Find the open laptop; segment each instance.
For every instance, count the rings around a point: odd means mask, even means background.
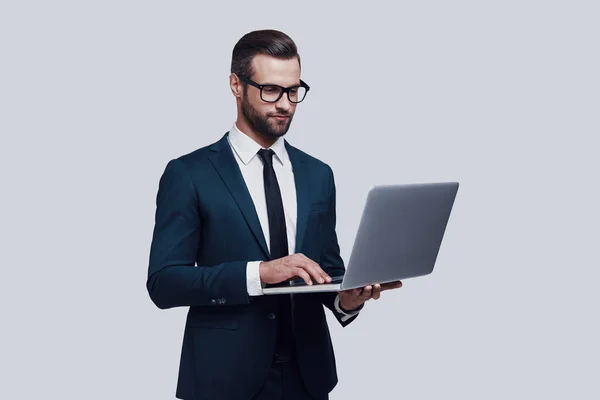
[[[321,284],[313,281],[313,285],[308,285],[300,278],[263,288],[263,294],[278,294],[339,291],[362,287],[376,283],[384,283],[431,274],[433,270],[459,186],[458,182],[442,182],[395,185],[375,185],[369,190],[348,264],[344,276],[332,277],[332,282]]]

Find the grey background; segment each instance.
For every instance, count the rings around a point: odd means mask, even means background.
[[[338,194],[338,229],[342,255],[347,262],[367,190],[373,184],[455,180],[462,183],[433,275],[405,282],[404,288],[370,302],[356,323],[343,330],[330,318],[341,381],[330,398],[480,399],[533,398],[598,398],[598,287],[598,155],[600,67],[597,1],[454,1],[337,3],[229,2],[118,1],[3,1],[0,6],[1,280],[0,398],[125,399],[173,399],[186,309],[160,311],[149,300],[144,287],[158,180],[168,160],[218,140],[235,120],[235,104],[227,83],[232,46],[247,30],[279,28],[295,38],[303,58],[303,78],[314,88],[297,112],[288,141],[331,164],[336,175]]]

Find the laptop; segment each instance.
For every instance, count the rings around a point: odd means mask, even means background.
[[[377,283],[385,283],[432,274],[459,186],[459,182],[439,182],[373,186],[369,189],[347,267],[344,276],[332,276],[332,282],[307,284],[300,278],[290,280],[263,288],[264,295],[339,291],[362,287]]]

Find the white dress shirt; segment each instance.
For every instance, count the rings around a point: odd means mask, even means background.
[[[262,146],[238,129],[235,123],[227,136],[254,204],[268,248],[270,249],[270,237],[267,208],[264,188],[263,165],[262,159],[257,155]],[[283,138],[279,138],[270,148],[274,151],[273,166],[281,192],[285,217],[288,247],[288,255],[296,253],[295,244],[297,216],[296,190],[292,165],[287,152]],[[260,280],[259,269],[260,261],[250,261],[247,266],[247,287],[249,295],[254,296],[262,295],[263,284]],[[358,311],[347,313],[341,310],[338,295],[334,302],[336,310],[344,315],[341,319],[346,320],[358,313]]]

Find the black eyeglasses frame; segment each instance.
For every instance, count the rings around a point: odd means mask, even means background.
[[[311,87],[300,78],[300,85],[296,85],[286,88],[279,85],[273,84],[260,84],[243,75],[238,75],[238,77],[241,81],[259,89],[260,93],[261,100],[268,103],[275,103],[280,100],[284,93],[286,93],[289,101],[294,104],[301,103],[305,99],[307,94]],[[276,87],[280,89],[280,94],[276,100],[271,100],[271,101],[263,99],[263,87]],[[302,99],[298,101],[291,100],[290,95],[290,90],[296,89],[300,87],[307,89]]]

